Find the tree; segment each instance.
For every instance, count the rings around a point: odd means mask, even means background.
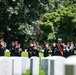
[[[43,17],[43,19],[40,24],[40,27],[43,32],[43,39],[51,41],[49,40],[56,40],[56,38],[60,37],[64,39],[64,41],[69,41],[70,39],[70,41],[74,40],[75,41],[76,40],[75,35],[76,33],[74,31],[76,28],[76,24],[75,26],[76,22],[76,16],[75,18],[76,12],[76,5],[71,5],[73,6],[70,6],[66,8],[63,9],[65,10],[62,10],[60,9],[55,12],[51,13],[46,13]]]

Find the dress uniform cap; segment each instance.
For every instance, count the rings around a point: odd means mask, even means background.
[[[60,38],[58,38],[58,40],[63,40]]]

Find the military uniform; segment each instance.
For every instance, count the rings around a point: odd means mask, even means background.
[[[4,52],[6,49],[6,43],[3,41],[1,41],[0,44],[0,56],[4,56]]]
[[[27,52],[28,52],[28,56],[29,58],[32,57],[33,53],[33,46],[29,46],[31,47],[28,47]]]
[[[9,48],[11,53],[10,56],[15,56],[15,46],[11,45],[10,48]]]
[[[39,57],[39,51],[35,46],[33,49],[33,52],[32,56],[36,56]]]
[[[56,43],[53,43],[51,48],[52,52],[52,56],[54,56],[57,49],[56,47]]]
[[[74,46],[73,42],[71,42],[70,47],[70,55],[74,55],[75,46]]]
[[[49,55],[49,50],[46,46],[44,49],[44,57],[50,56]]]
[[[58,56],[63,56],[63,46],[62,39],[60,38],[58,38],[58,44],[57,42],[55,49],[56,47],[56,50],[55,55]]]

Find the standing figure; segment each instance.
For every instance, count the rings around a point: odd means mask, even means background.
[[[34,46],[33,51],[33,56],[35,56],[39,57],[39,53],[38,44],[37,42]]]
[[[75,47],[73,42],[70,42],[70,55],[74,55],[74,53]]]
[[[32,58],[33,48],[34,47],[32,42],[31,41],[30,45],[27,50],[28,54],[29,59],[31,56]]]
[[[63,43],[63,48],[64,56],[66,59],[67,56],[67,52],[66,45],[67,44]]]
[[[21,56],[22,51],[21,44],[19,42],[15,49],[16,53],[16,56]]]
[[[52,51],[52,56],[54,56],[57,49],[56,47],[56,43],[54,42],[52,45],[51,49]]]
[[[6,44],[3,39],[2,37],[0,40],[0,56],[4,56],[4,52],[6,49]]]
[[[66,55],[67,57],[70,56],[70,42],[67,42],[66,49]]]
[[[56,49],[55,55],[58,56],[63,56],[64,52],[63,54],[63,46],[62,39],[60,38],[58,38],[58,43],[56,45],[57,51]]]
[[[10,46],[9,49],[11,53],[10,56],[15,56],[15,46],[14,41],[13,41]]]
[[[49,46],[47,42],[45,43],[44,52],[44,57],[50,56],[49,55]]]
[[[15,51],[14,56],[18,56],[18,41],[16,39],[14,42],[15,47]]]

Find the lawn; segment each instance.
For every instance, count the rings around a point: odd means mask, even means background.
[[[28,53],[26,52],[22,52],[21,57],[28,57]],[[5,50],[4,54],[5,56],[10,57],[10,52],[6,52]],[[43,53],[40,52],[39,55],[39,57],[43,57]]]
[[[39,71],[39,75],[45,75],[45,72],[44,71],[40,66]],[[30,70],[28,70],[27,69],[26,74],[21,74],[24,75],[30,75]]]

